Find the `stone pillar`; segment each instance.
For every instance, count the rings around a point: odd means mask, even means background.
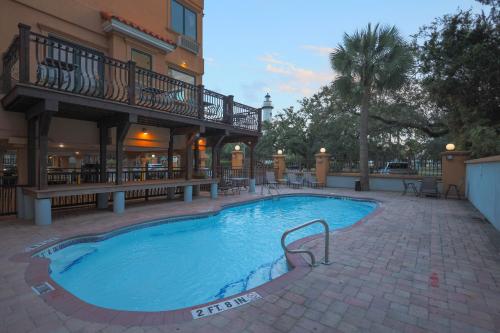
[[[218,193],[218,184],[216,183],[212,183],[210,187],[211,200],[212,199],[217,199]]]
[[[459,188],[461,196],[465,197],[465,186],[466,168],[465,161],[470,159],[470,152],[464,151],[449,151],[441,153],[442,163],[442,177],[443,185],[442,190],[444,195],[448,189],[449,185],[455,185]],[[452,189],[450,192],[449,197],[453,197],[456,198],[456,191]]]
[[[200,185],[193,185],[193,196],[199,196],[200,192]]]
[[[38,225],[50,225],[52,221],[51,218],[51,202],[50,198],[45,198],[43,199],[35,199],[34,202],[34,216],[35,224]]]
[[[275,176],[276,180],[279,181],[284,179],[284,175],[286,170],[285,155],[281,154],[277,154],[279,155],[273,155],[273,161]]]
[[[117,214],[121,214],[124,213],[125,209],[125,192],[121,191],[119,192],[114,192],[113,195],[113,212]]]
[[[23,188],[21,187],[16,187],[16,202],[17,218],[20,219],[25,219],[24,197]]]
[[[329,163],[331,155],[332,154],[324,153],[320,153],[322,152],[315,154],[316,162],[316,175],[317,181],[325,186],[326,186],[327,182],[327,178],[329,170]]]
[[[232,161],[231,166],[233,170],[241,170],[243,169],[244,159],[244,155],[242,151],[241,150],[237,151],[238,150],[233,150],[232,153]]]
[[[256,180],[255,178],[251,178],[249,181],[249,193],[255,193],[256,191]]]
[[[193,192],[193,186],[191,185],[186,185],[184,188],[184,201],[189,202],[193,201],[192,200]]]

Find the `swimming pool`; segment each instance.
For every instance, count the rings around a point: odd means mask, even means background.
[[[161,311],[179,309],[209,302],[236,294],[263,284],[287,272],[287,266],[280,243],[281,236],[285,230],[314,219],[325,219],[333,231],[353,224],[374,210],[376,206],[374,202],[341,199],[332,197],[301,195],[282,197],[276,200],[263,200],[226,208],[215,215],[185,219],[178,223],[153,223],[125,232],[119,232],[103,235],[93,241],[83,238],[67,246],[58,246],[59,250],[41,253],[50,259],[50,276],[55,282],[80,299],[88,303],[108,309],[137,311]],[[321,225],[314,225],[289,235],[289,242],[323,231]]]

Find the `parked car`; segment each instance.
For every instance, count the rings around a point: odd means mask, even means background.
[[[408,162],[403,162],[395,161],[393,162],[388,162],[384,168],[380,170],[381,175],[382,174],[403,174],[412,175],[417,174],[417,172],[411,168]]]

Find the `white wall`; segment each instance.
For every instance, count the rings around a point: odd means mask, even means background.
[[[470,202],[494,225],[497,230],[500,230],[500,156],[497,156],[498,160],[496,161],[480,163],[476,162],[481,160],[469,161],[466,165],[466,194]]]

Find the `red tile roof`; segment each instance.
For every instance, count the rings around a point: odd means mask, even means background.
[[[115,19],[136,29],[151,36],[161,40],[175,46],[176,44],[175,42],[152,31],[131,21],[119,16],[111,14],[112,13],[102,11],[101,16],[104,20],[108,20]]]

